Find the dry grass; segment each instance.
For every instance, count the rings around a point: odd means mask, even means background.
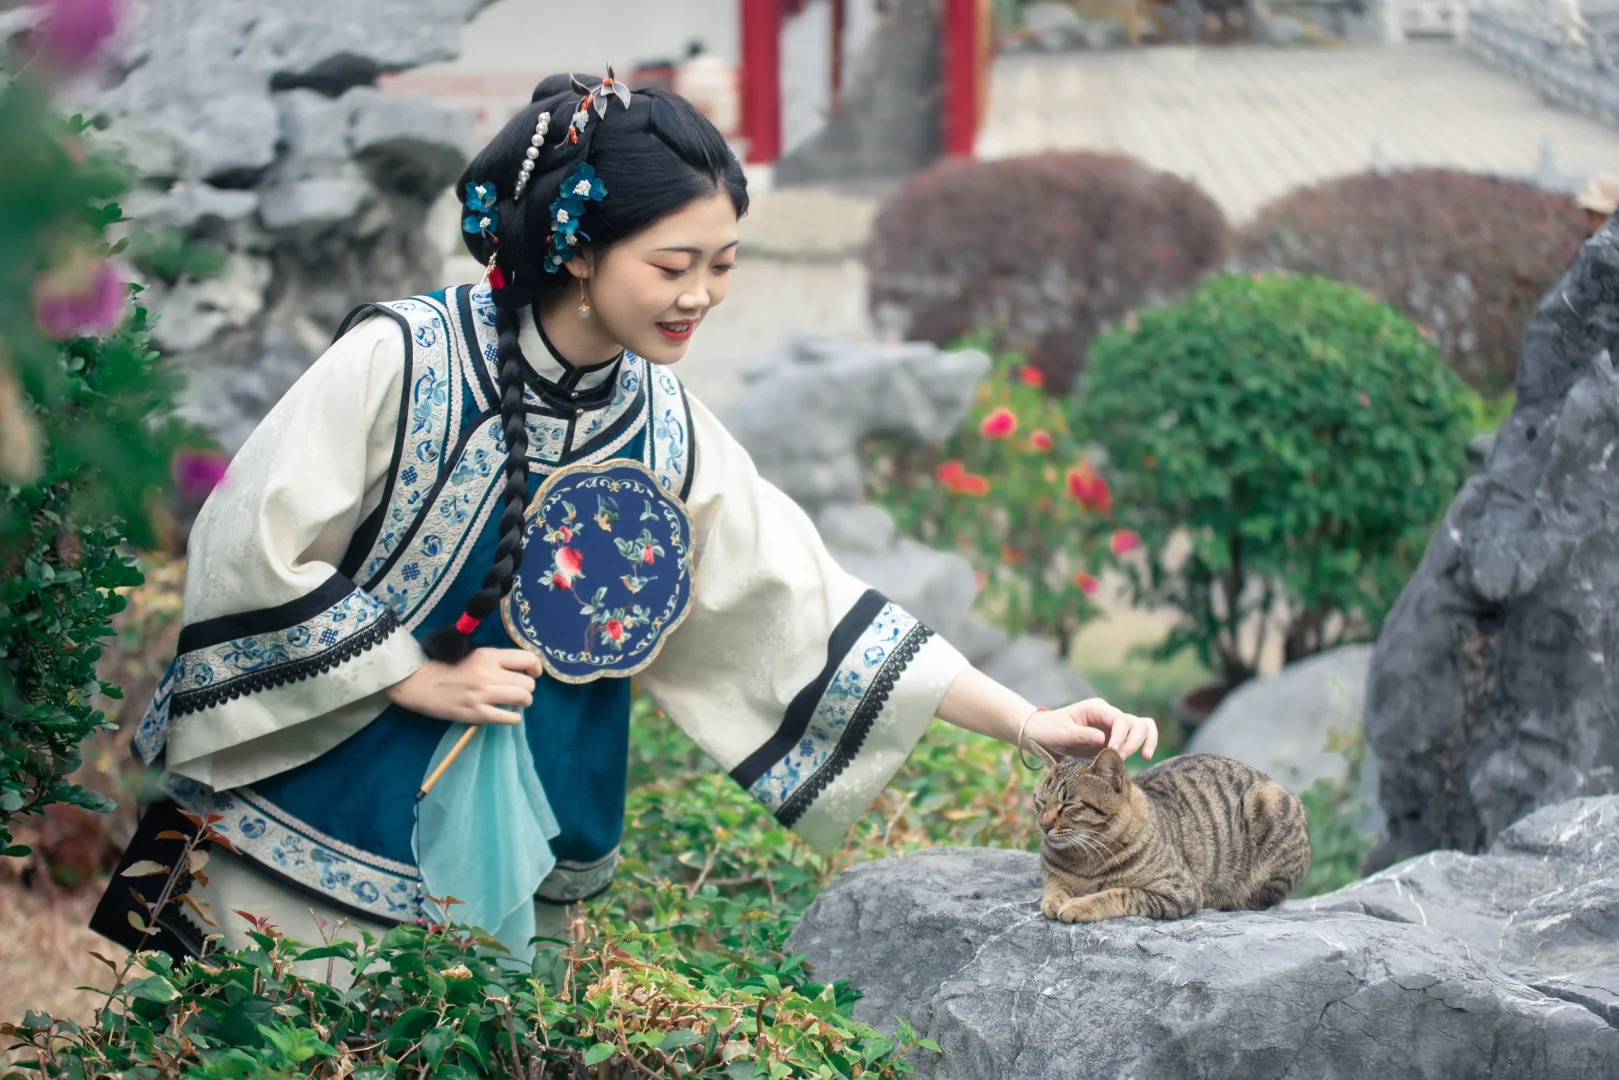
[[[0,882],[0,1022],[18,1022],[26,1011],[34,1010],[82,1021],[91,1016],[99,1002],[96,994],[74,989],[80,986],[111,986],[112,972],[88,953],[93,950],[118,960],[125,954],[117,946],[89,930],[87,924],[99,894],[96,890],[52,894],[27,890],[12,882]]]

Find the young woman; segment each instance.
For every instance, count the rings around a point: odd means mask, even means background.
[[[670,373],[707,313],[725,298],[748,198],[741,168],[716,129],[685,100],[661,90],[629,91],[609,77],[595,87],[553,76],[465,171],[466,245],[489,268],[482,283],[361,309],[244,445],[192,531],[179,654],[136,739],[139,754],[163,766],[166,796],[150,805],[125,860],[172,857],[180,808],[216,815],[236,854],[217,849],[191,896],[208,901],[228,947],[246,943],[245,910],[306,941],[317,935],[311,916],[368,928],[444,917],[434,898],[457,897],[453,917],[488,927],[520,955],[534,933],[554,933],[561,905],[598,894],[611,883],[622,827],[631,675],[722,768],[818,849],[834,849],[935,717],[1010,743],[1033,739],[1058,752],[1155,749],[1155,726],[1095,700],[1046,713],[975,670],[946,642],[834,564],[802,511],[757,475],[746,453]],[[651,528],[689,529],[689,596],[678,618],[641,620],[642,661],[575,677],[559,668],[546,625],[527,626],[544,588],[577,597],[595,640],[622,650],[625,623],[598,610],[609,587],[658,592],[657,573],[679,578],[681,565],[655,561]],[[537,490],[617,468],[619,478],[647,477],[643,511],[599,501],[536,524]],[[115,879],[93,925],[132,945],[126,885],[159,879]],[[629,552],[629,573],[604,575],[578,560],[575,530]],[[206,931],[183,907],[165,914],[155,945],[195,952]],[[468,725],[481,729],[445,770]],[[525,560],[544,536],[538,578]]]

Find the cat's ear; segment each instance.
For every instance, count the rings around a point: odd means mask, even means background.
[[[1091,763],[1090,771],[1109,782],[1115,792],[1123,792],[1128,783],[1128,779],[1123,760],[1117,752],[1111,748],[1104,748]]]
[[[1060,759],[1039,742],[1035,740],[1029,740],[1030,743],[1047,764],[1048,767],[1053,767],[1060,764]]]

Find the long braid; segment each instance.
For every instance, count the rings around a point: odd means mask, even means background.
[[[465,612],[457,624],[431,632],[422,643],[429,658],[455,664],[472,652],[470,630],[490,615],[512,587],[516,572],[522,560],[528,474],[526,413],[521,368],[524,361],[518,342],[520,313],[503,306],[496,306],[495,320],[498,337],[500,412],[506,450],[504,492],[495,556],[479,590],[467,601]]]

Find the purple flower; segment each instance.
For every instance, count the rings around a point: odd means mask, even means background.
[[[171,463],[175,484],[181,494],[188,499],[196,500],[205,499],[209,494],[225,477],[230,458],[223,453],[190,449],[182,449],[175,453]]]
[[[39,50],[55,68],[69,72],[80,71],[94,59],[105,41],[115,29],[125,0],[35,0],[44,11],[38,31]]]
[[[77,337],[105,334],[118,326],[126,314],[128,291],[127,284],[107,260],[78,257],[58,268],[42,274],[36,279],[33,291],[35,318],[42,331],[51,338],[64,341]]]

